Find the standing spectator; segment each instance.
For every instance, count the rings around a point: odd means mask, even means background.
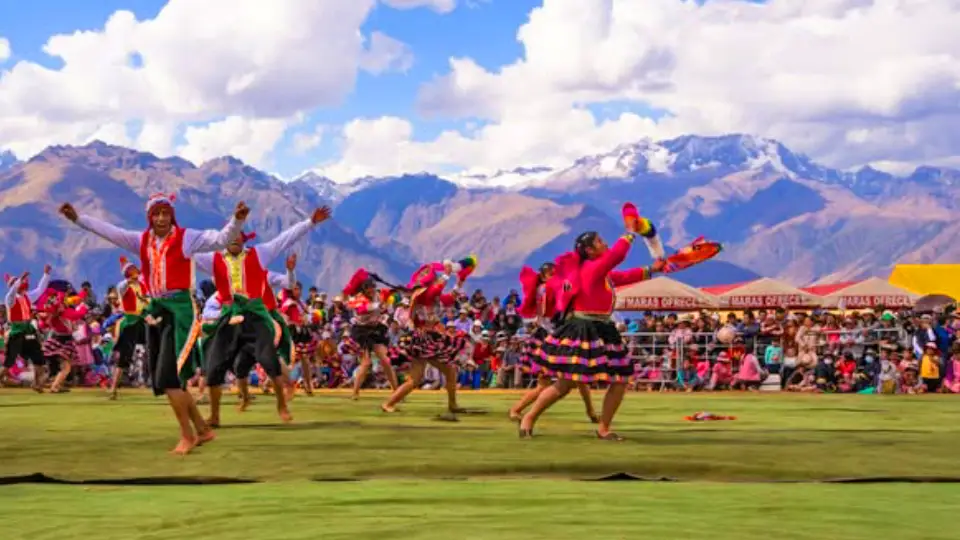
[[[936,343],[936,335],[931,326],[932,317],[928,313],[921,316],[918,327],[913,334],[912,344],[912,348],[915,354],[919,359],[924,353],[925,344],[932,342]]]
[[[926,391],[932,393],[938,391],[940,386],[941,358],[941,354],[936,342],[931,341],[925,345],[920,364],[920,376]]]

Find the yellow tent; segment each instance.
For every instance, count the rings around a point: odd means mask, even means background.
[[[960,264],[896,264],[888,280],[892,284],[908,290],[919,295],[944,294],[960,301]]]

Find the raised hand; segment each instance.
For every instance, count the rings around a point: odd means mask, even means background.
[[[656,259],[651,266],[651,270],[656,273],[663,272],[667,264],[665,259]]]
[[[287,270],[292,271],[295,269],[297,262],[297,254],[292,252],[287,258],[285,263]]]
[[[20,279],[21,281],[25,280],[29,277],[30,273],[29,271],[26,271],[21,274]]]
[[[324,206],[319,208],[315,209],[311,217],[312,223],[317,224],[322,223],[330,218],[331,212],[330,207]]]
[[[235,208],[234,218],[238,221],[245,221],[249,214],[250,210],[244,202],[240,200],[237,204]]]
[[[44,267],[43,272],[48,275],[51,273],[52,269],[52,268],[50,264],[46,264]]]
[[[67,219],[72,222],[76,222],[78,219],[78,214],[74,207],[69,203],[63,203],[59,209],[59,213]]]

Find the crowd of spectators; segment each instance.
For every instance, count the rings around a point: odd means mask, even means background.
[[[635,364],[634,389],[651,391],[756,390],[780,390],[800,392],[960,393],[960,344],[956,338],[960,325],[956,312],[926,314],[878,309],[844,313],[777,309],[735,313],[705,312],[689,314],[646,313],[620,319],[619,326]],[[516,312],[521,299],[516,291],[490,299],[478,289],[448,309],[442,318],[448,332],[469,336],[468,345],[458,358],[460,387],[467,390],[491,387],[525,387],[534,383],[521,367],[521,346],[532,330]],[[344,299],[311,288],[305,301],[311,312],[318,347],[313,364],[315,385],[325,387],[349,386],[357,361],[347,346],[352,316]],[[90,354],[78,355],[68,385],[81,386],[106,385],[112,365],[112,326],[119,315],[116,291],[110,287],[101,303],[88,283],[83,283],[90,314],[81,325],[78,342]],[[146,374],[140,357],[125,376],[127,385],[143,385]],[[386,319],[392,343],[399,341],[401,330],[393,317],[393,310],[405,308],[405,300],[391,307]],[[31,372],[19,361],[7,383],[28,383]],[[439,372],[428,369],[423,386],[439,388],[443,383]],[[368,385],[387,386],[378,367]],[[0,323],[6,328],[6,311],[0,307]],[[299,366],[294,366],[293,377],[302,380]],[[254,372],[252,382],[260,383],[260,373]]]

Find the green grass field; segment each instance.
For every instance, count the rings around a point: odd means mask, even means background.
[[[710,535],[717,539],[774,538],[955,538],[952,514],[960,504],[960,484],[879,484],[769,483],[773,481],[811,481],[853,477],[908,476],[947,477],[955,475],[960,438],[957,401],[949,396],[839,396],[734,394],[629,394],[618,418],[617,431],[629,439],[620,443],[597,441],[575,395],[543,416],[535,440],[521,441],[505,414],[517,393],[463,393],[462,406],[489,411],[450,423],[433,420],[445,401],[441,393],[416,393],[396,416],[383,415],[377,407],[384,395],[370,392],[358,403],[337,392],[294,401],[295,424],[280,426],[270,396],[260,396],[248,413],[226,408],[217,441],[184,458],[168,455],[177,435],[164,402],[143,393],[126,393],[115,403],[92,391],[40,396],[24,391],[0,391],[0,477],[38,473],[69,480],[215,476],[263,481],[251,485],[166,487],[19,485],[0,487],[0,517],[13,533],[1,537],[32,539],[95,536],[99,539],[163,538],[194,534],[209,538],[397,538],[633,538],[641,535],[665,538]],[[621,471],[648,478],[670,477],[685,482],[581,482]],[[735,422],[687,423],[682,417],[700,410],[739,416]],[[310,482],[331,479],[370,480],[365,482]]]

